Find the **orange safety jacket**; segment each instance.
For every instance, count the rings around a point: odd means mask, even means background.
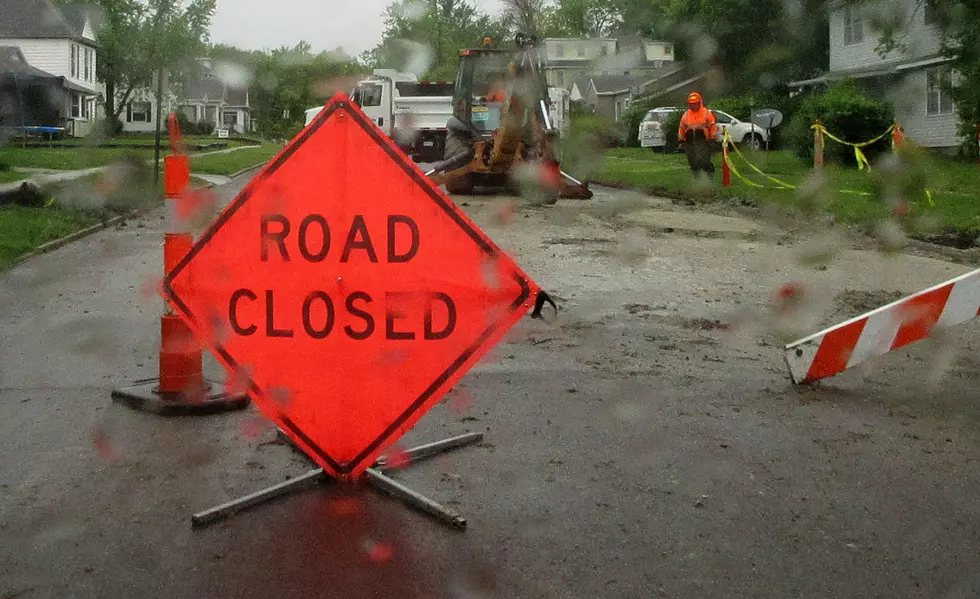
[[[706,130],[706,136],[709,141],[715,140],[717,133],[717,127],[714,115],[702,103],[697,111],[689,109],[682,115],[678,132],[678,140],[685,141],[687,131],[700,128]]]

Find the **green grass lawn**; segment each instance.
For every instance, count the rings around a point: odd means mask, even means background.
[[[19,258],[42,244],[58,239],[96,223],[98,219],[94,216],[81,211],[62,209],[54,206],[45,208],[29,208],[17,206],[1,206],[0,211],[0,270],[8,268]]]
[[[131,156],[136,156],[144,160],[152,161],[155,155],[155,147],[141,147],[139,139],[131,142],[121,141],[134,147],[128,148],[113,148],[99,147],[81,142],[71,147],[33,148],[23,148],[12,145],[0,148],[0,164],[5,164],[10,167],[35,168],[58,170],[78,170],[103,166]],[[169,144],[164,139],[164,144],[161,148],[161,158],[169,153]],[[237,141],[228,141],[228,148],[248,145]],[[190,155],[212,151],[216,149],[204,149],[202,150],[187,150]],[[241,152],[249,152],[266,146],[255,146]],[[213,141],[217,139],[208,138]]]
[[[191,168],[192,172],[204,174],[229,175],[256,164],[265,163],[281,151],[282,146],[267,143],[263,145],[226,153],[195,157],[191,157]]]
[[[26,174],[17,172],[10,170],[0,170],[0,184],[13,182],[21,180],[27,178]]]
[[[713,160],[716,170],[713,182],[707,187],[695,185],[684,154],[661,154],[638,148],[617,148],[607,151],[589,179],[595,182],[640,189],[654,193],[689,197],[706,201],[730,199],[755,204],[774,204],[806,211],[821,210],[831,212],[838,222],[873,227],[892,214],[892,206],[886,199],[903,199],[912,210],[905,224],[918,233],[937,233],[941,231],[980,231],[980,173],[976,164],[909,153],[891,170],[885,163],[873,161],[871,170],[858,170],[856,162],[845,165],[825,164],[822,180],[812,167],[787,151],[759,152],[742,151],[742,156],[765,173],[795,188],[775,189],[781,185],[757,173],[735,151],[730,154],[732,163],[742,176],[764,187],[755,187],[732,174],[732,185],[726,189],[721,183],[721,154],[715,154]]]
[[[141,198],[126,197],[125,190],[94,201],[90,198],[98,194],[96,186],[102,177],[101,173],[93,173],[71,181],[62,181],[45,186],[46,197],[52,197],[56,200],[52,206],[44,207],[0,206],[0,271],[9,268],[22,256],[44,244],[71,234],[126,210],[147,206],[156,200],[145,201]],[[207,185],[207,181],[191,176],[191,187],[201,187]],[[160,191],[162,195],[163,183],[161,178]]]
[[[103,166],[130,156],[137,156],[146,160],[153,160],[154,153],[152,149],[98,148],[89,147],[69,148],[18,148],[9,146],[0,149],[0,162],[12,167],[49,169],[58,170],[78,170]]]

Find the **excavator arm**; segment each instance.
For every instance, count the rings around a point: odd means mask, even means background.
[[[532,42],[527,38],[519,38],[518,42],[522,47],[512,56],[502,83],[507,92],[500,122],[489,139],[477,139],[470,148],[462,149],[439,164],[426,174],[438,185],[445,184],[462,177],[471,177],[475,174],[508,175],[521,163],[533,163],[541,168],[542,182],[557,192],[557,197],[587,199],[593,196],[587,185],[562,172],[555,156],[555,145],[558,134],[550,122],[548,107],[547,87],[539,70],[540,62]],[[471,93],[470,89],[458,90],[457,98]],[[458,124],[475,129],[472,122]],[[462,56],[470,55],[463,51]]]

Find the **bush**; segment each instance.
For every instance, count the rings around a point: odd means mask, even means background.
[[[832,85],[826,92],[808,97],[804,100],[784,133],[793,151],[802,159],[813,159],[813,131],[810,127],[819,119],[829,132],[839,138],[852,143],[862,143],[883,134],[894,122],[894,111],[889,103],[862,96],[852,81]],[[853,165],[855,160],[853,148],[825,138],[824,151],[825,161]],[[861,149],[870,161],[882,152],[890,149],[891,136],[886,136],[872,145]]]
[[[214,123],[208,122],[198,122],[197,125],[197,134],[202,135],[210,135],[214,133],[215,127]]]
[[[676,152],[678,145],[678,139],[677,134],[684,111],[678,111],[668,114],[662,124],[662,130],[664,131],[666,144],[665,149],[666,152]]]
[[[97,121],[93,127],[93,129],[98,135],[110,138],[120,136],[123,132],[123,124],[121,120],[112,115],[107,115],[107,116]]]

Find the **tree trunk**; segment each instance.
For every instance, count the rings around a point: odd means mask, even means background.
[[[126,104],[129,100],[130,96],[134,90],[134,88],[131,84],[123,95],[119,102],[119,106],[115,109],[114,117],[118,119],[121,113],[125,108]]]
[[[107,129],[104,134],[109,137],[114,137],[115,131],[113,125],[115,117],[115,81],[113,77],[109,76],[105,80],[105,87],[106,91],[105,102],[105,113],[109,121]]]

